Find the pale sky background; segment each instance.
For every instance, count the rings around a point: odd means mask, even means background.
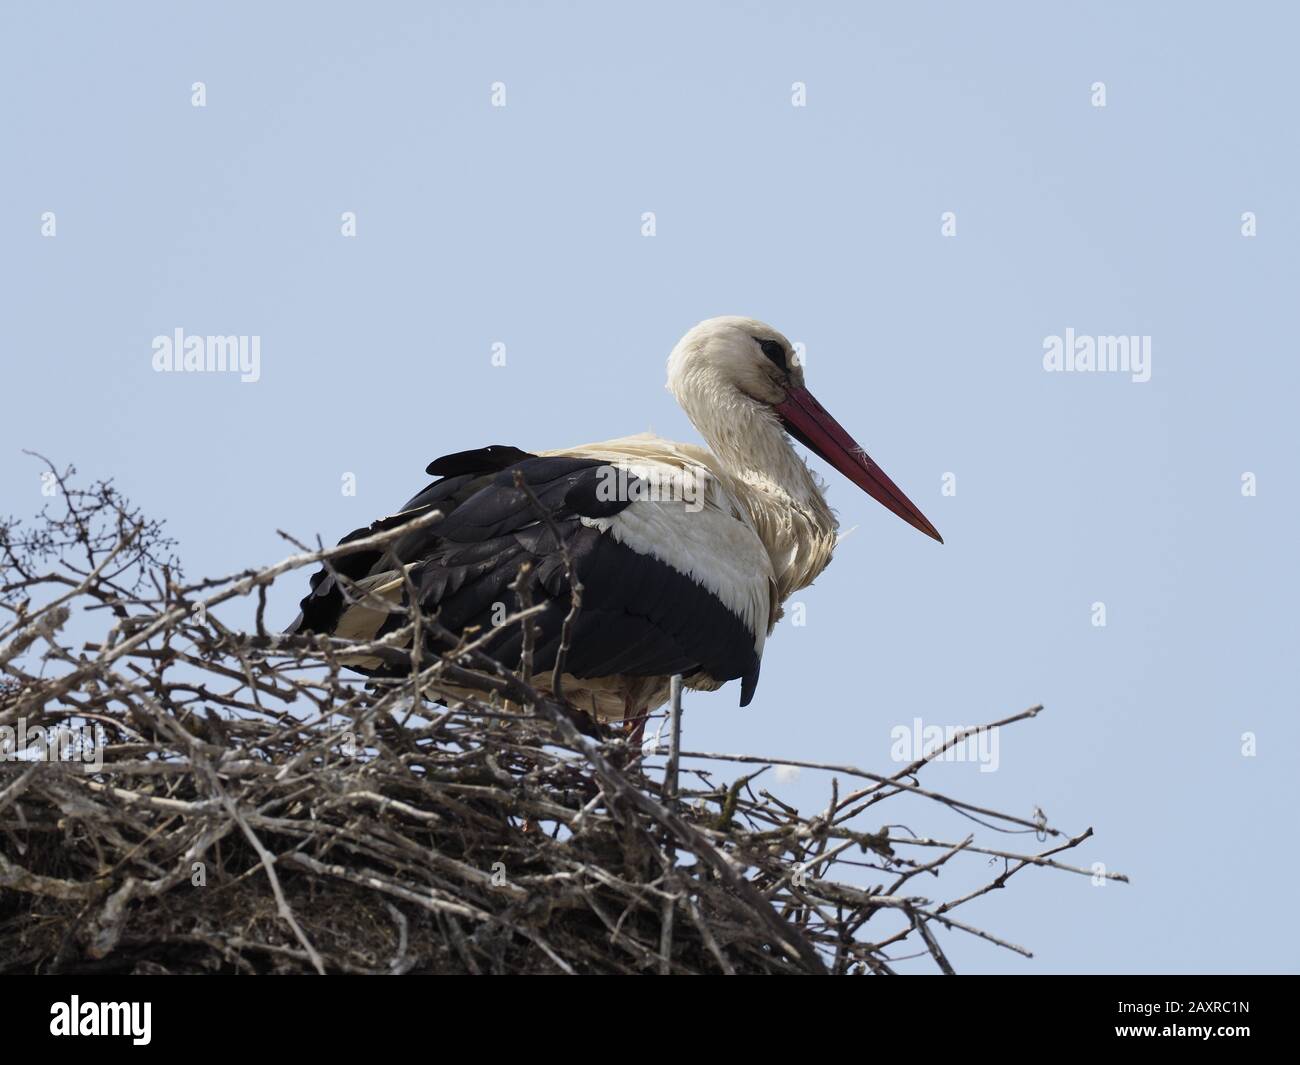
[[[4,4],[0,9],[0,332],[6,399],[0,427],[0,502],[14,514],[39,510],[39,469],[24,446],[116,483],[178,538],[190,577],[272,562],[287,552],[275,528],[331,541],[409,498],[435,455],[497,442],[542,449],[642,431],[698,439],[663,387],[666,353],[687,327],[713,314],[752,314],[807,345],[809,386],[942,530],[946,546],[925,539],[815,459],[849,536],[826,575],[804,594],[806,627],[782,623],[768,645],[756,701],[738,710],[738,685],[687,700],[687,747],[835,761],[891,772],[889,729],[900,723],[977,724],[1044,702],[1045,714],[1002,735],[998,772],[936,764],[922,781],[971,801],[1098,833],[1071,858],[1130,873],[1129,887],[1029,869],[962,917],[1036,951],[1031,961],[953,932],[942,943],[967,973],[1297,971],[1300,951],[1296,911],[1297,527],[1297,14],[1285,4],[672,4]],[[151,339],[174,330],[261,336],[261,381],[152,372]],[[1043,339],[1065,332],[1151,336],[1153,379],[1043,372]],[[920,834],[959,838],[968,826],[936,809],[899,803],[895,812]],[[826,803],[828,779],[810,771],[774,789],[809,811]],[[998,870],[977,865],[916,889],[944,899]],[[306,575],[275,588],[272,617],[289,622]],[[340,236],[341,212],[357,212],[358,236]],[[657,213],[657,236],[639,235],[643,211]],[[1244,211],[1257,213],[1258,237],[1240,235]],[[956,212],[957,236],[940,236],[942,212]],[[507,107],[489,106],[494,81],[506,83]],[[790,106],[794,81],[807,83],[807,107]],[[190,106],[193,82],[206,83],[207,107]],[[57,214],[57,237],[41,237],[44,211]],[[492,343],[506,343],[507,366],[491,366]],[[1095,81],[1105,82],[1107,107],[1090,105]],[[1033,845],[980,831],[981,843]],[[250,603],[222,616],[246,624]]]

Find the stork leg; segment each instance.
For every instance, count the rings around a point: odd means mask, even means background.
[[[624,696],[625,711],[623,723],[630,745],[638,748],[642,745],[645,726],[649,714],[643,701]]]

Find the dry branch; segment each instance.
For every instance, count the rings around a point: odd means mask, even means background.
[[[34,749],[0,761],[0,972],[288,972],[891,973],[912,945],[944,973],[953,969],[939,936],[956,931],[1028,953],[951,915],[1029,865],[1092,875],[1050,857],[1087,839],[917,785],[926,758],[891,775],[791,761],[836,773],[830,805],[809,817],[752,784],[759,772],[730,782],[716,779],[730,761],[776,766],[782,759],[680,752],[673,729],[670,765],[532,687],[528,657],[519,670],[487,658],[470,637],[445,654],[409,654],[438,623],[413,611],[400,631],[368,643],[267,633],[265,589],[280,576],[410,532],[402,526],[335,549],[305,550],[264,569],[187,583],[159,524],[145,519],[105,482],[82,489],[50,466],[59,494],[35,525],[0,524],[0,732],[93,728],[103,730],[102,764],[42,760]],[[882,822],[878,804],[900,795],[972,816],[999,832],[1034,830],[1056,842],[1040,855],[921,837]],[[994,859],[1003,869],[939,903],[903,891],[922,875],[931,886],[958,865]],[[339,656],[361,649],[410,668],[395,680],[365,681],[340,668]],[[229,627],[214,611],[256,591],[252,633]],[[536,611],[521,578],[518,611],[504,623],[529,626]],[[840,797],[841,775],[868,782]]]

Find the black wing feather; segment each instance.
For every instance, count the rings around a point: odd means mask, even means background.
[[[520,565],[532,564],[534,601],[545,607],[535,620],[534,666],[540,672],[553,667],[569,602],[569,586],[558,531],[585,591],[565,669],[578,678],[616,675],[649,676],[703,673],[718,681],[742,678],[741,706],[749,703],[757,683],[759,662],[751,630],[707,589],[662,561],[639,553],[581,522],[581,518],[609,517],[630,505],[630,499],[608,499],[601,489],[603,462],[593,459],[535,456],[504,444],[437,458],[427,470],[440,478],[413,497],[399,513],[349,534],[341,544],[407,522],[436,507],[445,517],[394,541],[387,549],[344,556],[334,562],[335,569],[350,582],[411,566],[410,577],[422,608],[455,635],[473,627],[489,632],[495,613],[518,607],[513,587]],[[336,578],[323,569],[311,577],[311,588],[289,633],[333,633],[349,604]],[[518,626],[509,626],[486,641],[485,650],[510,666],[518,662],[523,637]],[[517,472],[551,519],[544,522],[529,495],[514,485]],[[402,627],[405,616],[393,613],[378,633]],[[391,666],[366,673],[398,672]]]

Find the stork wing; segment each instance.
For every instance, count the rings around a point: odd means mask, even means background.
[[[719,515],[640,498],[633,481],[625,478],[617,498],[609,498],[609,464],[598,456],[536,456],[511,448],[496,446],[439,458],[427,470],[439,477],[395,514],[348,535],[342,543],[403,524],[436,508],[444,517],[389,543],[388,548],[341,557],[334,564],[338,577],[323,569],[311,577],[312,590],[301,602],[302,612],[287,631],[369,639],[404,626],[410,586],[422,608],[452,633],[486,632],[519,605],[513,586],[521,564],[531,563],[533,600],[545,608],[535,619],[534,667],[540,672],[553,667],[570,601],[562,541],[584,590],[565,669],[574,677],[703,675],[718,682],[742,677],[742,706],[753,696],[767,623],[767,580],[725,543],[716,544],[712,572],[700,554]],[[521,653],[522,631],[512,624],[490,637],[483,649],[505,664],[515,666]],[[721,588],[715,574],[728,569],[743,570],[762,592],[762,617],[745,605],[755,596]],[[353,668],[375,675],[399,671],[374,659]],[[400,613],[375,608],[375,595],[394,602]],[[536,497],[537,505],[514,482],[516,470]],[[695,552],[694,561],[680,549],[682,542]]]

